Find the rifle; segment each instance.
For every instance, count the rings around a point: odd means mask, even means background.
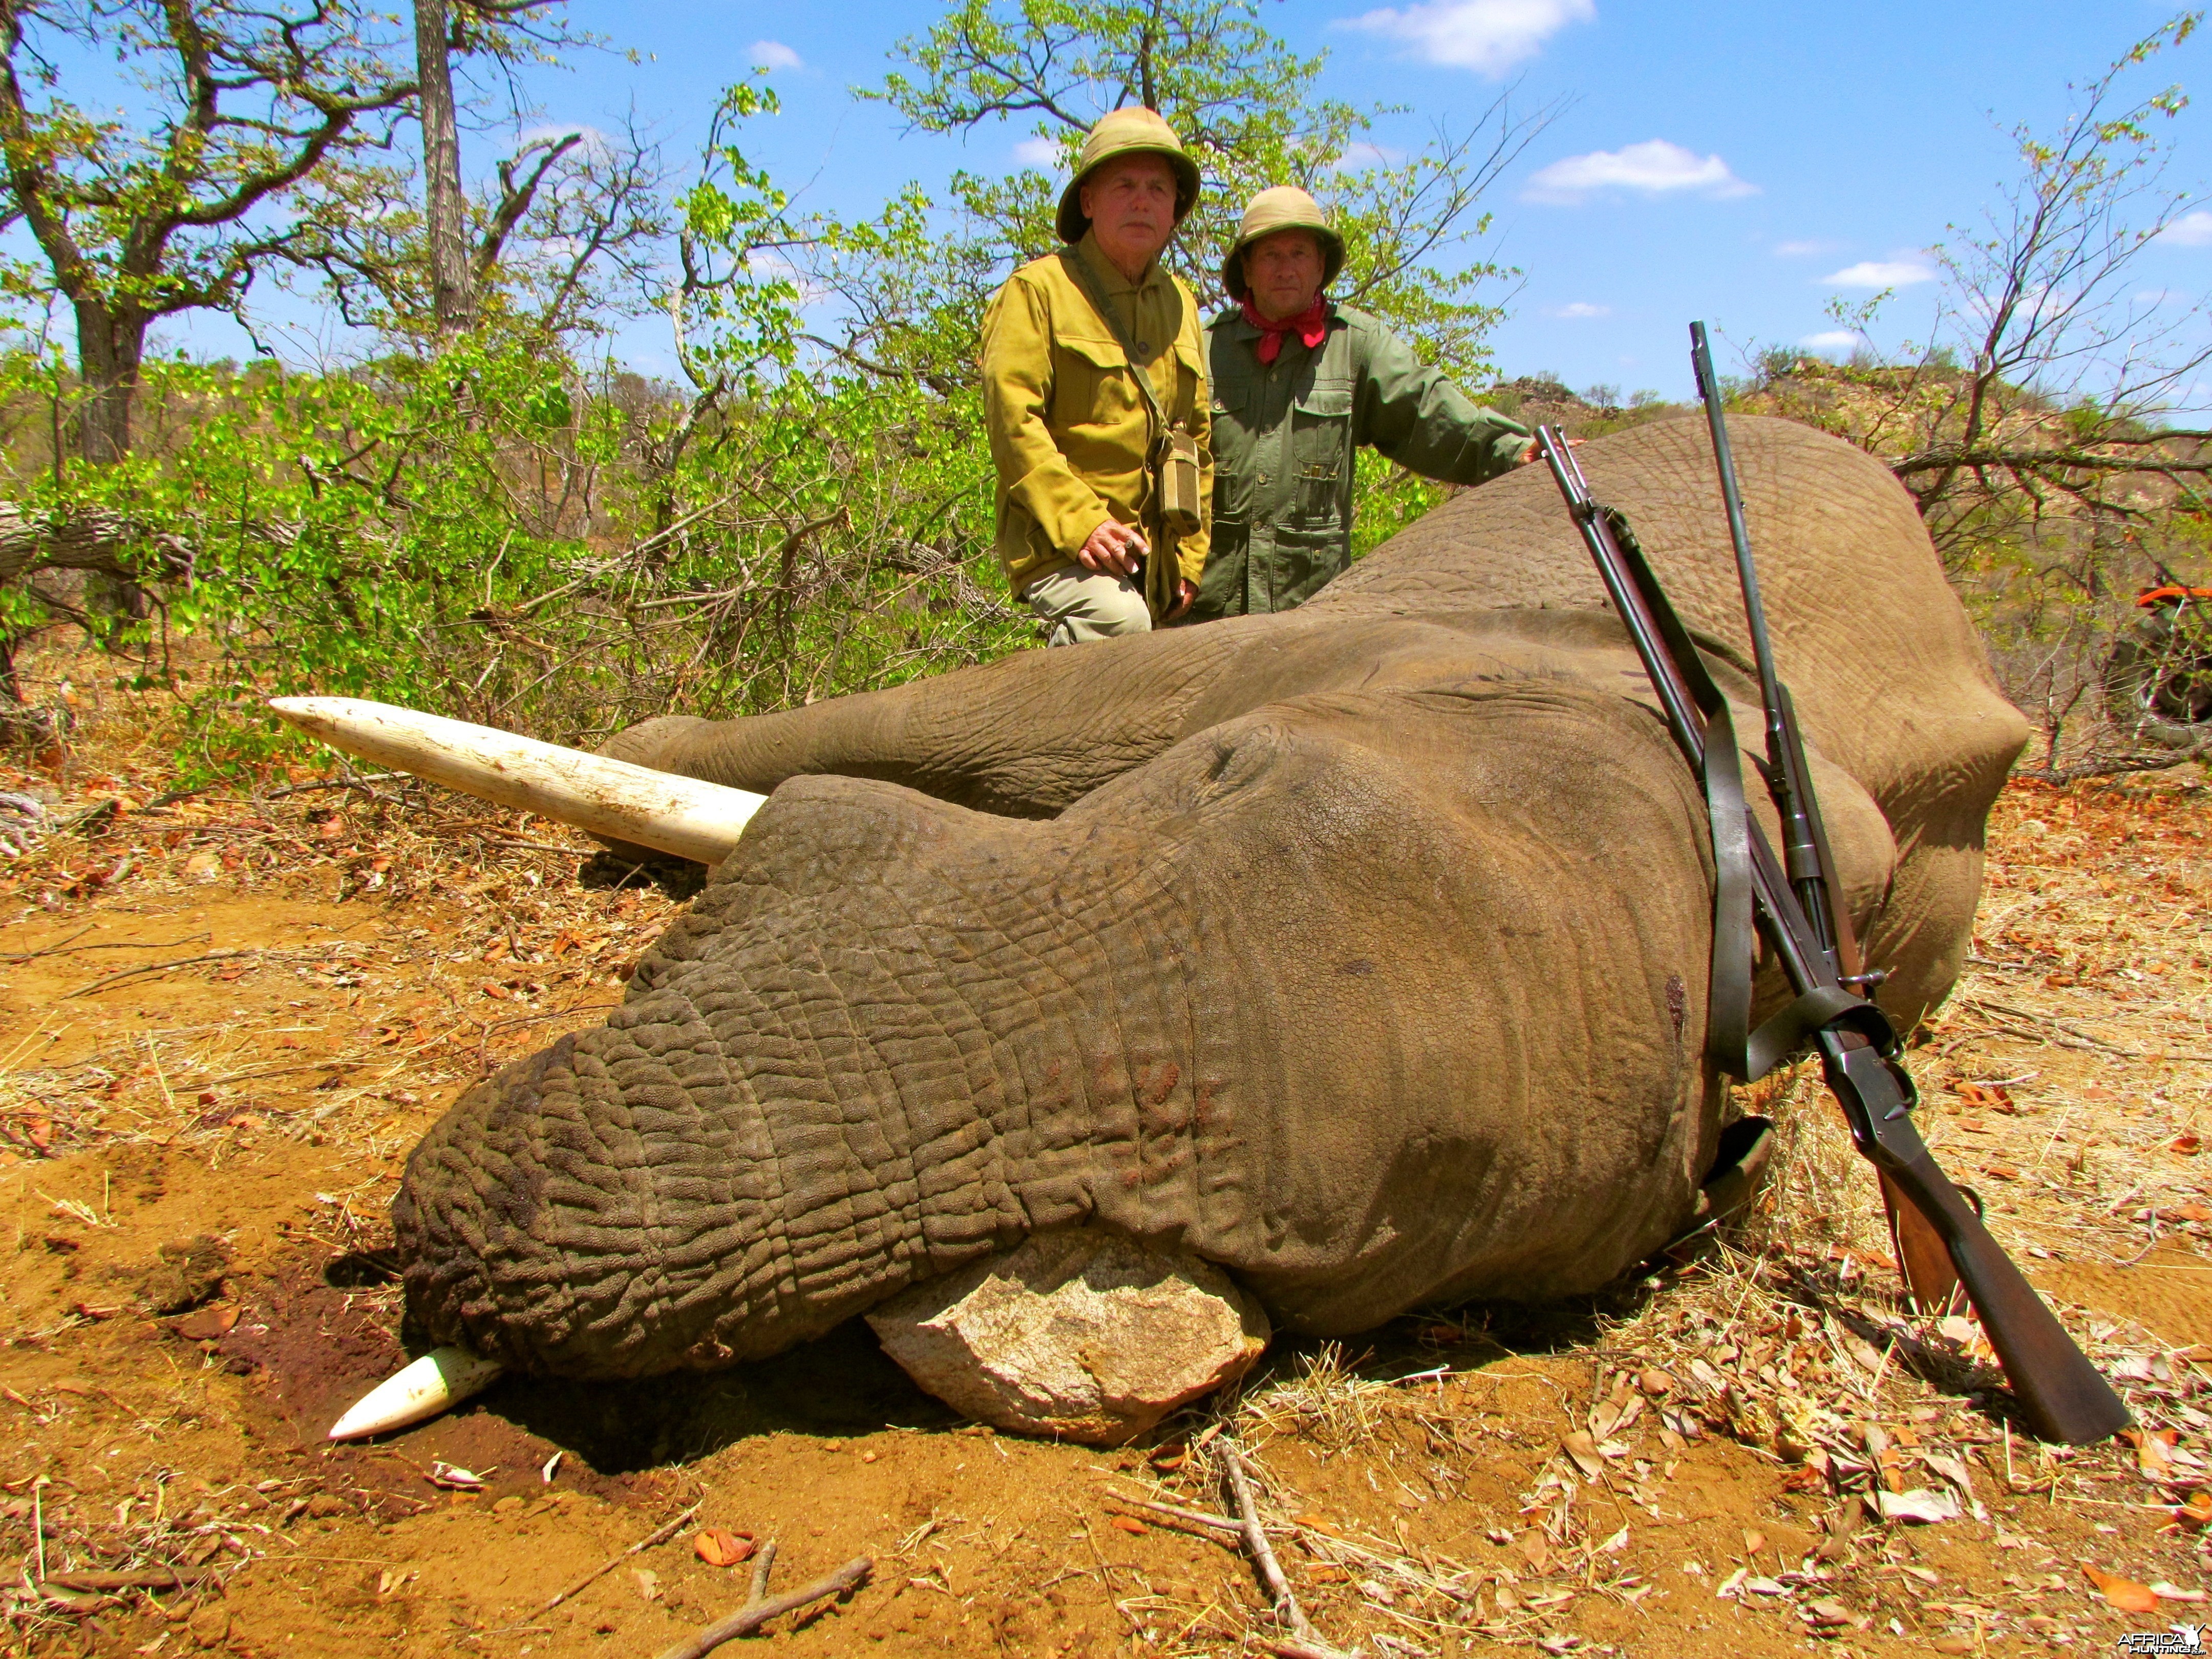
[[[1747,541],[1737,543],[1761,672],[1770,746],[1769,787],[1790,788],[1803,817],[1802,876],[1794,881],[1744,803],[1729,708],[1622,515],[1595,502],[1561,432],[1540,426],[1537,441],[1653,686],[1672,738],[1705,786],[1716,870],[1715,933],[1707,1039],[1708,1058],[1737,1078],[1757,1078],[1810,1039],[1859,1152],[1875,1164],[1903,1206],[1928,1227],[1971,1302],[2032,1431],[2042,1439],[2075,1444],[2106,1437],[2130,1422],[2129,1412],[1983,1224],[1980,1216],[1936,1164],[1909,1116],[1917,1097],[1888,1017],[1841,977],[1840,898],[1786,691],[1773,679]],[[1775,950],[1796,1000],[1755,1032],[1747,1031],[1753,921]],[[1723,459],[1729,499],[1734,503],[1732,469]]]

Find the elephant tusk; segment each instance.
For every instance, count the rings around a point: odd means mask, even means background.
[[[350,754],[508,807],[528,811],[614,841],[636,843],[712,866],[728,855],[764,796],[407,708],[351,698],[307,696],[272,699],[270,707],[284,720],[321,741]]]
[[[362,1437],[407,1426],[434,1416],[488,1387],[502,1375],[504,1367],[495,1361],[483,1359],[459,1346],[447,1345],[422,1356],[370,1391],[348,1410],[329,1431],[328,1439],[337,1441]]]

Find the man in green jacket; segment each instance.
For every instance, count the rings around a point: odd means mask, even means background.
[[[1057,230],[1067,247],[1018,269],[994,298],[984,319],[981,368],[987,428],[998,477],[996,550],[1012,587],[1050,627],[1048,643],[1055,646],[1150,630],[1155,611],[1168,620],[1187,611],[1208,553],[1205,518],[1212,489],[1202,338],[1196,299],[1158,258],[1198,198],[1200,174],[1169,125],[1153,111],[1134,106],[1109,113],[1093,127],[1059,207]],[[1158,471],[1147,464],[1171,434],[1181,434],[1188,458],[1170,489],[1181,499],[1180,514],[1164,513]]]
[[[1190,621],[1286,610],[1302,604],[1350,564],[1355,450],[1364,443],[1409,470],[1443,482],[1472,485],[1499,475],[1534,456],[1533,437],[1523,426],[1471,402],[1372,315],[1328,301],[1322,291],[1341,270],[1345,251],[1324,210],[1305,191],[1286,185],[1263,191],[1250,202],[1221,273],[1234,304],[1207,326],[1215,471],[1212,544]]]

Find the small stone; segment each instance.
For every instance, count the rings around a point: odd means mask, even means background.
[[[230,1256],[229,1246],[213,1236],[203,1235],[160,1247],[155,1262],[137,1274],[137,1298],[146,1312],[160,1316],[188,1313],[214,1298],[222,1286]]]
[[[229,1635],[230,1618],[227,1608],[218,1603],[199,1608],[190,1616],[187,1627],[191,1638],[197,1645],[204,1649],[218,1647],[227,1642]]]
[[[325,1493],[318,1493],[307,1500],[307,1513],[310,1517],[319,1519],[337,1517],[351,1513],[350,1506],[337,1497]]]
[[[1013,1250],[911,1288],[866,1316],[887,1352],[924,1389],[973,1419],[1016,1431],[1099,1444],[1120,1444],[1146,1431],[1172,1410],[1241,1376],[1265,1349],[1272,1334],[1264,1313],[1218,1268],[1194,1256],[1162,1255],[1105,1228],[1079,1228],[1036,1236]]]

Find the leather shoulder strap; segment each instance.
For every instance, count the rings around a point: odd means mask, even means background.
[[[1170,424],[1148,375],[1138,364],[1138,354],[1107,298],[1078,249],[1067,246],[1060,252],[1064,265],[1074,277],[1096,312],[1106,325],[1122,350],[1126,364],[1152,417],[1155,434],[1165,431]]]

